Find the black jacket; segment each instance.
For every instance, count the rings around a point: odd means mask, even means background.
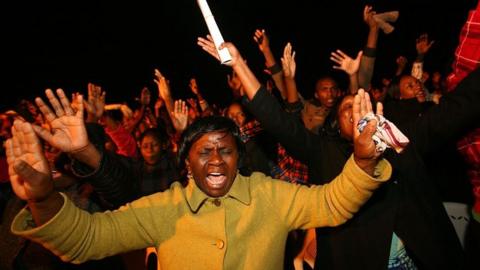
[[[76,176],[83,179],[87,179],[102,200],[106,207],[110,209],[115,209],[140,197],[162,191],[166,190],[173,181],[179,180],[180,173],[173,157],[169,155],[163,155],[155,166],[148,166],[141,160],[137,160],[100,149],[102,156],[99,168],[94,171],[86,165],[74,160],[72,163],[72,170]]]
[[[463,263],[463,252],[453,227],[446,213],[434,182],[427,174],[423,159],[430,151],[435,150],[457,133],[466,129],[480,117],[480,69],[473,72],[459,85],[454,93],[444,96],[441,104],[433,108],[427,113],[412,122],[402,130],[411,142],[401,155],[388,149],[384,155],[391,163],[394,169],[392,179],[381,187],[353,218],[345,224],[334,228],[317,228],[317,255],[315,267],[321,269],[387,269],[392,233],[395,232],[403,241],[410,255],[420,269],[459,269]],[[327,183],[340,173],[352,149],[351,145],[340,137],[322,134],[316,135],[305,129],[299,120],[284,112],[279,104],[262,88],[248,105],[249,109],[261,123],[265,129],[271,132],[292,156],[308,165],[310,182],[316,184]]]

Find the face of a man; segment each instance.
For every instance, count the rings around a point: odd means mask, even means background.
[[[196,184],[203,192],[212,197],[221,197],[228,193],[235,179],[239,155],[236,143],[232,134],[219,131],[214,131],[205,134],[198,139],[190,148],[186,164],[192,174]]]
[[[328,108],[332,108],[335,104],[336,100],[338,97],[338,87],[336,83],[336,82],[331,79],[327,78],[325,78],[320,80],[316,83],[315,92],[315,97],[320,101],[321,105],[326,107]]]
[[[420,81],[415,78],[411,76],[406,76],[402,77],[399,84],[400,92],[400,98],[403,99],[407,99],[416,98],[419,102],[423,102],[426,100],[425,93],[421,84]]]

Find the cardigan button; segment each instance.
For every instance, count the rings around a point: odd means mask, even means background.
[[[221,201],[218,199],[214,199],[213,202],[215,206],[219,207],[221,205]]]
[[[223,248],[225,244],[223,240],[217,240],[216,243],[216,247],[219,249],[223,249]]]

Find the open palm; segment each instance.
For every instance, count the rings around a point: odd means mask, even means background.
[[[46,197],[53,189],[53,183],[50,177],[50,171],[48,163],[44,155],[41,144],[30,123],[20,120],[16,120],[12,129],[12,138],[6,141],[5,145],[11,184],[14,191],[19,198],[23,200],[40,200]],[[25,165],[31,167],[30,173],[22,175],[16,171],[19,167],[25,169]]]
[[[58,89],[57,93],[61,101],[59,101],[51,90],[47,89],[46,94],[54,110],[52,111],[39,97],[35,100],[46,120],[52,129],[50,130],[37,126],[33,126],[36,133],[54,147],[64,152],[70,152],[75,151],[84,147],[88,144],[88,138],[83,117],[83,100],[82,96],[79,96],[74,100],[75,106],[78,110],[74,113],[73,109],[65,95],[62,89]]]

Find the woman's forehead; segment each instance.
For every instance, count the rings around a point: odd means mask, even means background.
[[[231,138],[233,141],[233,136],[231,133],[224,131],[211,131],[201,135],[199,139],[195,141],[194,145],[195,144],[216,143],[229,141]]]

